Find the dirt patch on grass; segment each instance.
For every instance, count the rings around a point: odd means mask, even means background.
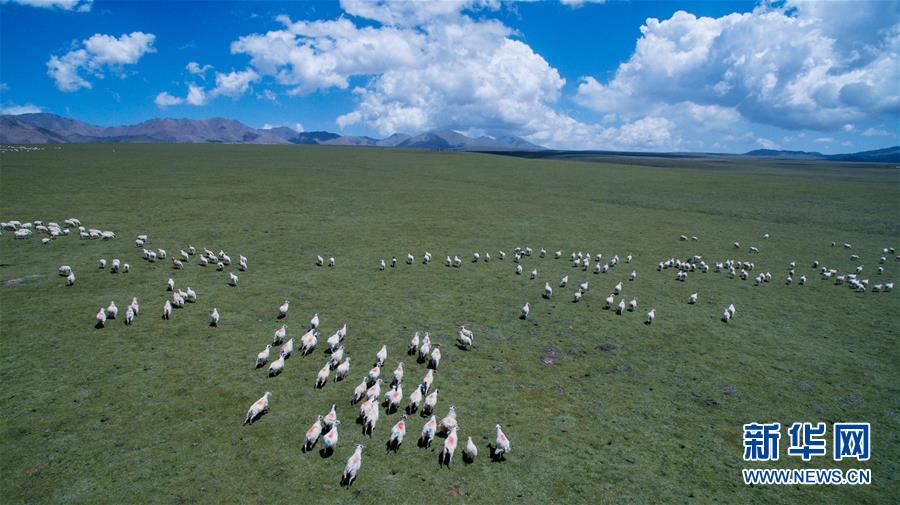
[[[34,281],[40,279],[44,277],[43,275],[29,275],[29,276],[7,279],[0,281],[0,285],[5,286],[11,286],[20,285],[25,283]]]
[[[451,486],[448,491],[449,496],[460,497],[465,496],[465,492],[459,487],[457,486]]]
[[[598,345],[597,350],[604,353],[612,353],[615,351],[616,347],[613,343],[609,342],[608,342]]]

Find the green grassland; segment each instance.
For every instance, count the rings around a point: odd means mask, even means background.
[[[874,273],[882,247],[900,247],[900,174],[894,166],[750,160],[593,159],[589,162],[411,150],[282,146],[180,145],[68,145],[0,156],[0,218],[62,222],[68,216],[119,235],[114,242],[63,237],[45,247],[38,236],[17,241],[6,230],[0,238],[0,503],[762,503],[895,503],[900,493],[900,293],[858,293],[819,278],[811,262],[851,270],[850,252],[858,254],[872,283],[900,280],[900,264],[890,256],[882,276]],[[415,444],[424,419],[412,415],[407,439],[395,455],[384,448],[398,414],[382,415],[372,439],[364,436],[348,399],[383,343],[390,351],[383,376],[404,360],[406,396],[426,370],[402,352],[416,330],[429,332],[445,353],[433,386],[439,388],[438,418],[457,405],[462,443],[471,435],[481,453],[473,464],[463,464],[459,450],[450,469],[437,466],[442,438],[425,450]],[[755,421],[824,421],[869,421],[874,426],[871,462],[833,462],[830,454],[808,463],[786,456],[786,428],[778,464],[746,464],[742,461],[741,424]],[[872,486],[747,487],[739,478],[742,467],[834,468],[872,468]],[[320,346],[310,356],[293,355],[278,378],[253,368],[256,353],[272,339],[279,304],[289,298],[288,333],[298,337],[315,311],[322,318]],[[169,261],[146,263],[132,241],[139,232],[150,234],[150,246],[174,253],[190,244],[249,257],[238,287],[227,287],[227,274],[192,262],[176,272]],[[697,254],[711,263],[729,258],[752,260],[775,281],[759,286],[715,273],[691,273],[683,284],[672,271],[656,272],[659,260]],[[316,373],[325,361],[324,339],[346,322],[350,328],[345,345],[353,364],[348,380],[313,389]],[[300,451],[305,430],[334,403],[343,422],[339,447],[331,458]],[[566,259],[571,251],[635,256],[603,275],[574,269]],[[496,252],[520,246],[564,251],[564,259],[525,257],[523,266],[540,271],[537,280],[515,275],[511,255],[499,262]],[[142,311],[131,328],[117,320],[95,330],[94,313],[115,299],[122,313],[131,296],[138,296]],[[167,278],[197,290],[200,300],[161,320]],[[618,281],[625,281],[624,297],[638,299],[639,310],[619,317],[600,306]],[[366,444],[359,478],[349,489],[337,484],[355,443]],[[502,463],[486,458],[498,422],[511,439],[512,451]],[[246,410],[265,391],[273,392],[269,413],[251,426],[241,426]],[[453,345],[461,323],[476,331],[475,348],[464,352]],[[98,258],[131,263],[132,273],[114,274],[97,268]],[[78,281],[70,288],[55,272],[62,263],[73,266]],[[580,303],[571,303],[574,287],[588,279],[592,288]],[[336,269],[315,267],[315,254],[336,257]],[[737,317],[727,325],[718,319],[729,302],[737,306]],[[787,263],[799,263],[794,285],[784,285]],[[491,251],[493,262],[469,263],[473,251]],[[463,257],[462,269],[444,267],[446,254]],[[379,259],[401,258],[397,268],[378,271]],[[206,325],[213,306],[223,315],[218,328]],[[545,280],[556,289],[552,300],[540,299]],[[533,304],[529,321],[517,318],[526,300]],[[650,307],[658,312],[653,326],[642,324]],[[425,249],[436,256],[430,265],[420,264]],[[687,297],[697,290],[701,302],[689,307]],[[402,263],[407,251],[417,256],[412,267]],[[561,276],[569,275],[570,287],[557,288]],[[759,245],[760,255],[747,255],[749,245]],[[679,242],[682,233],[700,240]]]

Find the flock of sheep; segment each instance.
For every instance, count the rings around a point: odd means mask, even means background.
[[[360,404],[357,420],[363,427],[363,434],[372,437],[383,410],[389,415],[403,409],[403,413],[390,430],[386,444],[389,450],[397,451],[405,438],[410,417],[419,410],[424,421],[418,442],[419,447],[429,447],[436,435],[445,438],[438,464],[449,466],[457,448],[460,428],[455,405],[450,405],[445,416],[439,422],[435,413],[440,390],[432,385],[442,358],[441,346],[431,342],[430,334],[415,332],[404,352],[425,368],[424,377],[410,390],[403,408],[405,370],[401,360],[393,371],[388,390],[383,392],[382,369],[388,358],[388,345],[382,345],[369,369],[348,399],[351,405]],[[284,372],[286,361],[297,351],[302,356],[312,355],[318,345],[320,318],[316,312],[297,343],[284,324],[274,331],[273,340],[256,354],[255,365],[258,370],[266,365],[268,377],[276,377]],[[756,286],[773,280],[771,272],[751,274],[756,268],[755,263],[746,259],[730,258],[708,264],[701,255],[688,258],[667,258],[657,263],[657,272],[676,271],[676,280],[684,282],[688,276],[725,272],[730,279],[752,280]],[[76,229],[82,239],[116,239],[114,232],[85,228],[77,218],[63,220],[63,226],[55,223],[9,221],[0,223],[1,229],[14,232],[15,238],[29,238],[34,232],[46,234],[45,244]],[[325,362],[316,375],[315,389],[325,388],[333,372],[333,383],[344,381],[350,373],[351,358],[346,348],[348,331],[346,322],[326,339]],[[329,455],[338,447],[340,422],[335,404],[325,415],[318,414],[305,434],[303,452],[312,450],[321,438],[323,455]],[[214,265],[217,271],[224,271],[233,261],[227,252],[189,246],[171,257],[173,269],[180,270],[196,256],[199,267]],[[613,272],[621,263],[632,264],[633,254],[627,254],[621,260],[617,254],[605,261],[603,255],[579,252],[569,254],[572,269],[601,274]],[[870,280],[861,276],[866,267],[861,264],[848,273],[835,266],[822,266],[816,261],[811,264],[823,279],[833,279],[836,285],[846,285],[855,291],[867,291]],[[190,286],[177,290],[174,280],[170,277],[164,287],[172,295],[164,301],[162,319],[171,319],[175,310],[198,301],[198,295]],[[633,296],[627,301],[623,294],[626,285],[620,280],[614,286],[601,307],[620,316],[637,310],[638,302]],[[357,444],[344,469],[341,484],[351,485],[361,467],[363,445]],[[269,410],[272,393],[268,392],[252,403],[244,418],[244,425],[251,425]],[[170,257],[165,249],[148,249],[149,237],[143,234],[136,237],[135,246],[143,251],[142,258],[151,263]],[[490,456],[499,461],[510,451],[510,442],[498,423]],[[536,253],[529,246],[512,249],[515,276],[525,273],[523,263]],[[109,320],[118,318],[119,308],[113,300],[107,307],[101,307],[95,316],[97,329],[105,327]],[[106,259],[99,259],[99,267],[114,273],[129,273],[131,266],[114,257],[108,265]],[[461,350],[468,350],[473,346],[475,334],[464,326],[459,328],[457,341]],[[131,325],[141,310],[135,296],[125,308],[124,324]],[[462,453],[466,462],[474,461],[479,451],[469,436]],[[68,287],[76,283],[72,266],[63,265],[58,270]],[[572,301],[576,303],[589,293],[589,283],[586,279],[575,288]],[[883,248],[875,274],[882,275],[888,255],[895,255],[895,248]],[[474,252],[470,262],[475,264],[492,262],[491,252]],[[462,268],[463,260],[458,256],[447,255],[443,263],[448,267]],[[736,307],[732,302],[722,312],[721,320],[726,323],[735,317]],[[277,319],[286,319],[290,310],[290,300],[285,300],[277,310]],[[872,292],[892,291],[894,282],[872,283]],[[326,260],[320,254],[314,261],[318,267],[335,267],[335,257]],[[797,265],[793,260],[787,267],[786,285],[792,285]],[[545,281],[541,295],[545,300],[554,297],[553,285]],[[399,261],[395,255],[389,262],[379,260],[379,269],[396,268]],[[209,326],[218,326],[220,319],[218,308],[212,308]],[[249,266],[247,258],[238,254],[238,270],[245,272]],[[521,307],[520,319],[529,319],[531,303],[527,302]],[[700,304],[699,292],[692,292],[685,302],[690,305]],[[646,314],[645,324],[651,325],[656,317],[656,309],[652,307]],[[229,286],[238,286],[238,274],[227,272]],[[639,272],[633,268],[627,276],[628,282],[636,281]],[[426,251],[421,258],[423,264],[432,262],[432,254]],[[561,289],[568,286],[569,278],[567,274],[557,283]],[[412,253],[407,253],[405,263],[410,266],[417,260]],[[499,261],[504,261],[507,255],[502,249],[495,254]],[[759,254],[759,246],[750,246],[747,254]],[[528,275],[532,279],[538,278],[538,268],[533,268]],[[563,258],[563,250],[557,250],[551,255],[556,259]],[[544,248],[535,254],[541,259],[549,255]],[[800,275],[797,285],[805,285],[808,277]],[[852,254],[849,261],[859,262],[859,255]],[[682,235],[680,240],[699,240]],[[735,241],[735,250],[742,247]]]

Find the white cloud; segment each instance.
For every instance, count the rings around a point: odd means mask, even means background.
[[[206,92],[202,87],[195,85],[189,85],[188,94],[184,102],[190,105],[198,106],[205,105],[208,100],[208,96]]]
[[[463,10],[489,9],[494,10],[498,9],[500,5],[499,0],[447,0],[433,1],[399,0],[341,0],[340,4],[342,9],[350,15],[379,22],[384,25],[407,26],[415,26],[433,22],[439,22],[444,23],[458,21]]]
[[[629,60],[621,64],[610,82],[602,83],[591,77],[582,78],[576,97],[578,103],[597,112],[634,118],[651,113],[660,106],[687,103],[734,110],[742,120],[791,129],[838,129],[851,122],[869,121],[884,114],[896,116],[900,110],[897,83],[900,77],[896,47],[900,38],[897,21],[898,3],[883,2],[869,10],[870,3],[852,5],[856,26],[885,26],[885,30],[875,30],[864,40],[834,38],[842,35],[828,24],[838,18],[831,8],[836,2],[801,3],[796,9],[760,7],[749,13],[736,13],[718,18],[698,17],[680,10],[664,21],[651,18],[641,28],[642,36]],[[893,13],[886,21],[875,19],[886,10]]]
[[[243,71],[234,71],[226,74],[220,73],[216,73],[216,86],[212,92],[213,96],[222,95],[232,97],[236,97],[242,95],[248,90],[251,83],[259,81],[260,77],[256,72],[251,69],[247,69]]]
[[[7,115],[19,115],[23,114],[40,113],[43,109],[40,107],[29,103],[20,105],[12,104],[0,108],[0,114]]]
[[[882,129],[874,128],[867,128],[863,133],[863,135],[868,137],[881,136],[888,136],[891,134],[887,131]]]
[[[773,141],[765,138],[756,138],[756,143],[762,147],[766,149],[779,149],[779,145]]]
[[[271,130],[273,127],[273,125],[268,123],[266,123],[260,128],[263,130]]]
[[[157,106],[161,108],[164,108],[175,105],[178,105],[184,102],[184,99],[176,97],[172,95],[167,92],[160,92],[156,97],[154,101]]]
[[[206,72],[213,68],[212,65],[207,64],[201,66],[198,62],[191,61],[185,66],[186,70],[192,74],[201,76],[202,78]]]
[[[79,12],[89,12],[92,6],[93,0],[0,0],[0,3],[14,3],[22,5],[44,8],[51,8]]]
[[[587,3],[591,3],[600,4],[605,3],[606,0],[560,0],[561,4],[568,6],[572,8],[578,8],[582,6]]]
[[[831,137],[819,137],[814,140],[815,142],[820,143],[829,143],[834,142],[835,139]]]
[[[65,92],[73,92],[83,88],[92,88],[91,83],[82,75],[82,71],[94,77],[102,79],[107,71],[123,76],[123,66],[136,63],[145,54],[155,52],[153,45],[156,35],[139,32],[134,32],[117,38],[110,35],[96,34],[78,44],[75,48],[61,56],[52,55],[47,64],[49,77],[53,78],[58,89]]]
[[[305,130],[303,125],[301,125],[303,124],[298,122],[294,124],[293,129],[298,132],[304,132]]]

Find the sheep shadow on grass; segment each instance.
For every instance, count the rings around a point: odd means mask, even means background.
[[[322,459],[326,459],[332,456],[334,452],[333,448],[331,447],[322,447],[319,452],[319,454]]]
[[[260,412],[255,416],[245,420],[244,425],[251,425],[257,422],[262,419],[262,417],[266,415],[268,413],[268,409],[265,409]]]
[[[499,453],[495,450],[495,446],[489,442],[487,445],[489,452],[490,458],[493,462],[497,463],[501,462],[506,461],[505,454],[501,452]]]

